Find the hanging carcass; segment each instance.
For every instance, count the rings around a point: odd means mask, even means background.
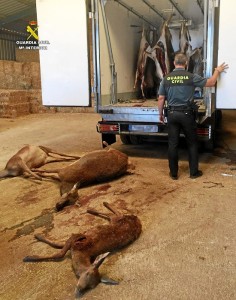
[[[172,36],[168,26],[171,19],[172,15],[162,24],[161,34],[160,37],[155,45],[152,48],[145,35],[145,30],[143,29],[138,58],[137,71],[136,69],[135,83],[134,88],[136,87],[139,81],[141,81],[140,88],[141,86],[142,97],[145,98],[145,94],[144,89],[150,87],[149,83],[153,81],[153,86],[157,86],[157,82],[163,79],[166,74],[173,70],[174,66],[173,64],[174,54],[174,50],[172,44]],[[150,78],[150,72],[148,66],[151,68],[150,60],[148,60],[148,57],[155,62],[155,72],[152,71],[151,74],[152,78]]]
[[[195,73],[201,76],[203,76],[203,62],[202,47],[198,48],[195,48],[192,52],[190,57],[188,70],[193,73]]]
[[[159,81],[163,79],[163,77],[171,71],[172,71],[174,67],[173,63],[174,57],[174,50],[172,44],[172,36],[168,26],[170,21],[172,17],[172,14],[163,24],[162,26],[161,33],[160,37],[154,47],[149,50],[151,51],[146,50],[148,57],[150,57],[155,63],[156,70],[154,76],[159,79]]]
[[[164,48],[156,44],[151,50],[152,51],[148,52],[148,57],[149,57],[155,62],[156,72],[155,70],[155,74],[161,81],[163,78],[163,77],[166,73],[165,61],[165,57],[164,52],[165,54]]]
[[[147,99],[156,98],[156,93],[159,82],[158,78],[156,74],[156,65],[154,61],[154,60],[149,57],[147,57],[146,67],[144,72],[145,84],[144,92],[145,96]]]
[[[134,89],[136,88],[139,83],[140,85],[142,96],[145,99],[144,88],[146,86],[145,79],[145,71],[147,59],[147,49],[151,49],[151,48],[146,38],[145,31],[145,29],[143,28],[139,51],[138,55],[138,59],[136,73],[135,78]]]
[[[144,91],[145,97],[149,99],[152,98],[156,98],[156,94],[157,88],[159,84],[159,78],[156,72],[156,64],[152,57],[150,57],[150,47],[148,47],[146,51],[147,56],[146,65],[144,72],[144,83],[145,81]],[[152,48],[156,44],[159,38],[158,33],[157,35],[157,30],[149,28],[146,32],[146,36],[149,44]]]
[[[164,50],[159,46],[156,43],[154,47],[151,47],[146,37],[146,30],[143,28],[138,57],[138,61],[137,65],[134,88],[139,87],[140,85],[141,95],[144,100],[148,94],[150,89],[153,90],[157,88],[158,82],[158,78],[160,81],[163,77],[163,69],[165,69],[165,65]],[[153,71],[153,65],[152,60],[155,64]],[[163,63],[162,66],[159,62]],[[146,89],[146,94],[145,92]]]
[[[163,26],[162,24],[161,34],[159,39],[155,47],[154,48],[158,49],[157,54],[158,52],[157,59],[161,67],[164,76],[173,70],[174,66],[173,64],[174,56],[174,51],[172,43],[172,37],[171,33],[169,29],[169,24],[171,19],[173,15],[172,15],[167,19],[169,20],[164,21]],[[162,49],[162,51],[159,50]]]
[[[179,52],[186,54],[188,58],[188,60],[191,55],[192,51],[192,47],[190,43],[191,42],[191,38],[188,27],[187,26],[187,21],[182,21],[181,24],[179,35]]]
[[[191,41],[191,37],[187,25],[187,21],[182,21],[179,36],[179,51],[187,55],[188,61],[188,71],[195,73],[201,76],[203,75],[203,64],[202,47],[198,48],[192,49]]]

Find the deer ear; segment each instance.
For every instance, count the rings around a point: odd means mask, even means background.
[[[100,255],[96,257],[95,262],[94,260],[93,265],[95,268],[99,268],[100,266],[108,255],[110,254],[110,252],[106,252],[106,253]]]
[[[109,278],[103,277],[101,277],[101,282],[105,284],[114,285],[118,285],[119,283],[119,282]]]

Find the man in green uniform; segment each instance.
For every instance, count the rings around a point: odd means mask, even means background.
[[[193,109],[194,93],[196,87],[211,87],[215,86],[219,74],[229,67],[224,63],[215,68],[213,75],[208,79],[202,77],[196,74],[193,74],[185,70],[187,65],[187,58],[185,54],[180,53],[175,55],[174,63],[175,69],[164,77],[160,85],[158,95],[158,106],[160,122],[164,122],[163,110],[165,101],[167,99],[168,111],[168,153],[170,176],[173,179],[178,179],[178,147],[180,132],[181,129],[185,136],[188,148],[189,160],[190,178],[196,178],[202,175],[202,171],[199,170],[198,165],[198,153],[197,130],[197,125],[196,123]]]

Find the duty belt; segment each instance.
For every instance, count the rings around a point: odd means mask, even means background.
[[[189,112],[194,110],[190,107],[185,105],[182,105],[178,106],[168,106],[168,110],[173,111],[180,111]]]

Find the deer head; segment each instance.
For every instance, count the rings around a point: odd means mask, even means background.
[[[67,187],[69,186],[71,189],[67,189],[67,193],[66,191],[65,193],[61,186],[61,197],[59,201],[57,202],[56,206],[56,210],[58,211],[62,210],[65,206],[70,205],[71,205],[75,204],[79,197],[78,196],[78,189],[77,184],[78,183],[74,184],[72,188],[71,188],[71,184],[68,184]],[[63,189],[66,185],[66,182],[63,186]]]
[[[110,253],[111,252],[107,252],[98,256],[97,256],[93,263],[83,272],[80,275],[77,285],[77,296],[79,296],[83,294],[86,290],[95,288],[100,282],[107,284],[111,284],[113,285],[118,284],[118,282],[111,279],[101,277],[101,276],[98,269],[101,265],[105,259]]]

